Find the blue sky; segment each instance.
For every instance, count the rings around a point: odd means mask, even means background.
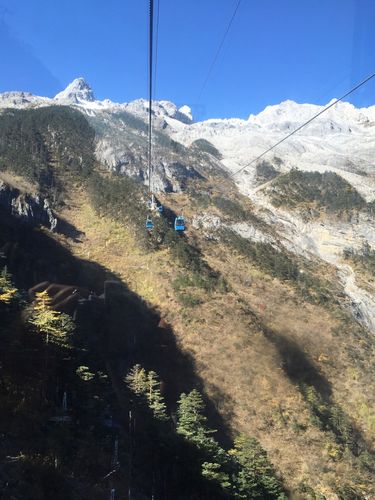
[[[156,98],[170,100],[179,105],[189,104],[196,118],[221,117],[246,117],[263,109],[266,105],[278,103],[286,99],[322,104],[340,95],[375,70],[375,0],[243,0],[211,76],[199,102],[198,97],[208,70],[236,4],[238,0],[160,0],[160,15]],[[147,96],[147,24],[148,0],[0,0],[0,91],[27,90],[40,95],[53,96],[76,77],[83,76],[91,85],[97,98],[109,98],[120,103]],[[375,105],[375,80],[349,98],[356,106]]]

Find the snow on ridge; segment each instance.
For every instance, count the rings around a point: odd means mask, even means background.
[[[286,172],[293,168],[308,171],[333,171],[345,179],[369,202],[375,200],[375,105],[368,108],[357,108],[349,102],[339,102],[303,129],[278,146],[261,160],[273,163],[276,156],[279,160],[276,167],[278,171]],[[299,104],[293,101],[285,101],[279,105],[269,106],[257,115],[251,115],[248,120],[234,119],[212,119],[178,127],[172,122],[168,122],[170,126],[169,132],[173,139],[188,146],[197,139],[204,139],[212,143],[222,154],[222,163],[231,172],[236,172],[250,163],[258,156],[323,109],[323,105]],[[235,180],[241,192],[250,197],[259,184],[256,175],[256,164],[252,163],[249,167],[236,176]]]
[[[248,117],[248,122],[266,125],[270,122],[280,122],[289,120],[302,123],[310,119],[328,106],[334,103],[338,99],[333,99],[325,105],[318,105],[306,103],[300,104],[291,100],[284,101],[279,104],[267,106],[265,109],[256,115],[252,114]],[[353,124],[357,122],[362,123],[368,121],[369,117],[365,115],[372,108],[357,108],[351,103],[344,101],[339,101],[337,103],[316,119],[319,122],[326,121],[334,121],[338,123],[349,122]]]
[[[187,105],[183,105],[177,110],[184,115],[191,121],[193,120],[193,117],[191,108]]]
[[[275,155],[283,161],[278,170],[287,171],[294,167],[304,170],[335,171],[344,177],[369,201],[375,197],[375,105],[365,108],[357,108],[349,102],[339,102],[305,128],[279,146],[263,159],[272,161]],[[213,144],[222,154],[224,167],[233,172],[250,163],[253,159],[324,108],[313,104],[300,104],[289,99],[279,104],[268,106],[257,115],[250,115],[248,119],[232,118],[221,119],[215,118],[193,123],[191,109],[186,105],[179,108],[171,101],[152,101],[156,127],[162,129],[175,140],[187,146],[198,139],[205,139]],[[149,102],[145,99],[139,99],[126,103],[116,103],[109,100],[96,100],[92,89],[82,77],[74,80],[53,99],[37,96],[23,92],[11,92],[0,94],[0,107],[27,108],[52,105],[71,105],[90,115],[94,115],[98,112],[116,113],[122,111],[127,111],[143,120],[147,119]],[[237,177],[240,190],[249,194],[257,185],[255,164]]]
[[[53,99],[46,97],[37,96],[33,94],[28,92],[18,91],[11,91],[9,92],[0,93],[0,108],[15,108],[17,109],[22,108],[44,106],[52,105],[54,103]]]
[[[90,110],[118,110],[125,109],[139,116],[143,116],[148,109],[148,99],[139,99],[126,103],[115,103],[108,99],[96,100],[92,89],[82,76],[75,79],[52,99],[36,96],[29,93],[18,93],[8,92],[0,95],[0,107],[25,107],[36,105],[56,104],[73,105]],[[194,124],[199,127],[212,126],[230,129],[239,129],[239,133],[263,128],[283,132],[289,132],[322,110],[324,106],[305,103],[301,104],[291,100],[286,100],[278,104],[270,105],[256,115],[250,114],[247,120],[236,118],[213,118]],[[320,117],[310,126],[320,130],[322,135],[332,132],[348,132],[350,127],[355,127],[375,121],[375,105],[367,108],[357,108],[349,102],[339,102]],[[174,119],[191,126],[193,119],[191,107],[184,105],[178,108],[173,102],[163,100],[152,102],[156,117]],[[332,99],[327,106],[336,100]]]
[[[62,91],[57,94],[54,99],[58,101],[66,101],[70,103],[75,104],[85,102],[91,102],[95,101],[94,93],[93,93],[92,89],[85,80],[84,78],[80,77],[75,79]]]

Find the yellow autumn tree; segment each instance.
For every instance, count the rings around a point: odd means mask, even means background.
[[[10,304],[15,298],[18,292],[17,288],[14,287],[12,283],[11,276],[8,272],[6,266],[0,273],[0,301],[4,304]]]
[[[33,306],[28,320],[31,325],[33,325],[38,332],[46,336],[46,342],[52,341],[56,343],[64,343],[66,340],[68,335],[74,331],[75,326],[73,321],[70,316],[55,310],[51,307],[52,300],[46,291],[41,292],[37,292]]]

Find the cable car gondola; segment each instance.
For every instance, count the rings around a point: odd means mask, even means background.
[[[154,229],[154,224],[151,218],[149,217],[147,217],[145,225],[146,229],[150,232]]]
[[[175,230],[178,231],[184,231],[185,229],[185,220],[184,216],[180,215],[175,218],[174,227]]]

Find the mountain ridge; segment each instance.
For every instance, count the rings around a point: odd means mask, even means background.
[[[155,218],[155,230],[151,238],[145,230],[147,192],[142,183],[146,183],[147,143],[146,100],[134,103],[134,112],[98,110],[78,105],[2,111],[0,124],[6,132],[9,177],[17,159],[17,174],[25,173],[35,160],[35,171],[52,170],[63,193],[62,203],[55,206],[59,216],[74,228],[76,235],[53,234],[52,238],[88,264],[87,273],[96,262],[160,312],[165,322],[173,327],[171,334],[202,380],[204,391],[235,436],[242,430],[260,440],[293,498],[350,498],[351,491],[360,498],[373,494],[371,479],[374,433],[372,385],[374,336],[365,325],[375,312],[370,280],[351,259],[365,242],[373,246],[373,216],[364,200],[350,185],[334,176],[294,170],[283,155],[270,158],[267,165],[256,165],[247,176],[255,176],[249,198],[239,193],[221,159],[226,154],[219,137],[197,141],[187,133],[195,127],[165,115],[162,107],[155,123],[155,169],[161,180],[170,179],[172,190],[158,184],[158,201],[164,205],[164,216]],[[40,265],[36,248],[36,268],[26,265],[30,278],[41,281],[55,269]],[[182,211],[188,224],[185,234],[180,237],[173,230],[173,217]],[[6,253],[17,273],[17,249],[5,242]],[[185,131],[186,145],[170,137],[174,128]],[[87,129],[86,140],[78,143],[79,128]],[[87,148],[87,166],[80,152]],[[119,160],[110,165],[99,158]],[[342,252],[349,244],[356,252]],[[216,129],[205,125],[213,138]],[[162,341],[158,348],[165,353],[167,348]],[[331,185],[334,196],[330,197],[326,187]],[[242,139],[247,139],[246,129],[241,129]],[[116,353],[122,361],[127,351]],[[54,183],[46,191],[53,195]],[[172,376],[183,376],[176,369]],[[361,176],[369,184],[370,176]],[[148,352],[146,338],[143,353]],[[169,368],[168,356],[163,368]]]
[[[286,234],[295,252],[305,254],[307,249],[318,257],[341,268],[343,253],[351,244],[357,251],[364,240],[373,248],[375,244],[375,233],[364,216],[358,219],[358,228],[351,222],[341,230],[341,237],[336,237],[337,224],[326,218],[324,230],[312,221],[308,225],[299,215],[270,204],[269,189],[277,180],[262,179],[257,173],[261,164],[246,168],[238,175],[232,175],[247,165],[256,156],[324,107],[288,100],[276,105],[268,106],[257,115],[250,115],[248,120],[234,119],[212,119],[201,122],[191,122],[189,109],[185,108],[185,115],[172,103],[165,101],[154,101],[154,164],[153,187],[156,191],[181,191],[187,186],[183,178],[198,177],[202,170],[232,177],[240,191],[254,202],[261,217],[274,227],[283,240]],[[372,125],[375,107],[357,108],[346,102],[339,102],[314,122],[280,146],[264,160],[273,177],[287,174],[294,168],[308,172],[332,172],[340,176],[369,203],[375,201],[375,167],[373,161],[375,150],[375,129]],[[111,171],[129,175],[148,184],[147,159],[147,100],[139,99],[129,103],[117,104],[108,100],[96,101],[92,89],[83,78],[77,78],[53,99],[35,97],[30,94],[20,93],[0,94],[0,107],[29,108],[66,104],[84,114],[96,131],[96,158]],[[375,302],[366,296],[365,305],[354,305],[353,310],[363,307],[362,315],[371,328],[375,323]],[[361,235],[357,243],[350,234]],[[350,281],[351,273],[341,272]],[[321,244],[321,238],[332,243]]]
[[[311,124],[277,148],[276,154],[284,158],[284,171],[294,167],[310,171],[316,170],[320,171],[331,170],[339,173],[349,182],[370,202],[375,198],[375,168],[372,161],[375,145],[375,105],[367,108],[358,108],[347,102],[340,102]],[[185,105],[179,108],[172,101],[153,101],[154,123],[155,130],[161,130],[174,140],[188,147],[197,139],[205,139],[212,143],[222,155],[222,164],[231,174],[244,167],[259,154],[323,109],[323,105],[301,104],[288,100],[267,107],[256,115],[251,114],[247,120],[235,118],[219,119],[212,118],[201,122],[193,122],[190,108]],[[115,103],[107,99],[100,101],[96,100],[90,85],[81,77],[74,80],[61,92],[52,99],[21,92],[0,93],[0,108],[23,108],[54,105],[71,105],[91,116],[99,115],[101,111],[116,114],[126,111],[143,120],[147,120],[148,100],[140,99],[126,103]],[[237,184],[244,194],[250,195],[256,184],[254,169],[247,169],[235,177]],[[370,178],[364,179],[364,174]]]

